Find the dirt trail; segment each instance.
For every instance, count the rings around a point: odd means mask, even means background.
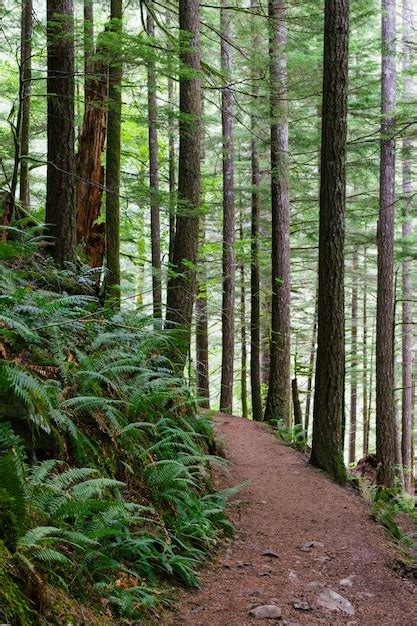
[[[278,623],[290,625],[345,624],[352,626],[417,626],[417,590],[411,581],[402,578],[394,572],[395,551],[383,531],[370,519],[369,508],[353,491],[336,486],[325,475],[306,464],[300,455],[277,440],[265,426],[235,417],[219,415],[214,419],[219,436],[224,439],[226,456],[232,463],[226,475],[219,478],[220,487],[245,481],[252,481],[237,497],[238,503],[231,508],[230,515],[236,527],[235,538],[228,548],[221,553],[202,575],[200,590],[182,593],[177,610],[160,624],[171,626],[239,626]],[[349,601],[354,608],[355,616],[319,606],[318,597],[329,588]],[[281,621],[252,618],[248,613],[255,606],[273,603],[282,609]],[[310,547],[307,542],[317,542]]]

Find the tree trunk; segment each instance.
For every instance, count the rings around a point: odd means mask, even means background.
[[[161,275],[161,246],[160,223],[159,180],[158,137],[158,118],[157,95],[156,68],[155,63],[152,53],[147,65],[148,95],[148,130],[149,164],[150,201],[151,217],[151,241],[152,275],[153,313],[155,318],[162,318],[162,298]],[[151,13],[148,8],[147,23],[147,30],[149,37],[155,38],[155,27],[153,18]]]
[[[261,302],[262,306],[261,344],[261,383],[266,387],[268,384],[270,372],[270,352],[271,334],[270,321],[272,316],[271,311],[271,299],[270,294],[264,292]]]
[[[322,130],[320,185],[319,281],[318,294],[318,340],[313,419],[313,432],[311,462],[327,472],[338,482],[344,482],[346,478],[343,456],[345,360],[344,349],[344,256],[346,185],[346,156],[347,110],[349,11],[349,0],[325,0],[325,7]]]
[[[173,252],[175,233],[175,203],[176,181],[175,139],[176,121],[174,107],[174,80],[170,75],[167,82],[169,111],[168,114],[168,160],[169,188],[169,265],[171,265],[173,260]],[[166,26],[169,31],[171,21],[170,8],[166,12]]]
[[[199,259],[199,282],[195,307],[196,325],[196,372],[197,392],[200,399],[200,405],[204,408],[210,408],[209,369],[209,352],[208,329],[208,314],[207,291],[207,277],[205,259],[200,254]],[[204,246],[205,240],[205,221],[202,217],[200,227],[200,241]]]
[[[364,254],[364,262],[363,271],[364,275],[363,290],[363,371],[363,382],[362,386],[363,402],[363,446],[362,453],[364,457],[368,455],[369,451],[369,440],[370,412],[368,402],[368,326],[367,303],[367,291],[368,287],[367,280],[367,250],[365,247]]]
[[[223,281],[222,314],[222,359],[221,380],[220,411],[232,414],[233,396],[234,354],[234,332],[235,322],[234,318],[235,298],[235,257],[234,246],[235,242],[234,185],[233,132],[233,118],[231,78],[231,46],[230,15],[228,0],[221,0],[220,18],[221,22],[221,65],[223,78],[222,97],[223,168]]]
[[[349,443],[349,455],[348,460],[349,464],[354,463],[356,452],[357,416],[357,368],[358,364],[357,357],[358,317],[358,248],[355,244],[353,251],[352,264],[352,288],[351,311],[351,356],[350,371],[351,375],[350,386],[350,420]]]
[[[378,465],[377,480],[379,485],[393,488],[395,481],[395,417],[394,394],[394,311],[393,266],[395,189],[395,139],[394,135],[395,121],[394,114],[396,103],[396,70],[395,47],[396,27],[395,0],[382,0],[382,63],[381,86],[381,114],[380,191],[378,233],[378,271],[377,294],[376,357],[376,449]]]
[[[412,421],[413,389],[412,373],[413,365],[412,350],[413,330],[412,319],[413,307],[412,262],[409,257],[410,253],[406,250],[412,233],[411,206],[413,190],[412,177],[412,157],[411,152],[413,143],[411,138],[405,137],[402,142],[402,177],[403,211],[402,234],[403,242],[402,281],[402,439],[401,443],[402,457],[402,463],[404,467],[404,485],[407,492],[414,493],[413,477],[412,438]],[[403,0],[402,7],[403,69],[403,100],[406,102],[413,98],[413,78],[411,73],[413,57],[413,29],[412,6],[411,0]]]
[[[121,94],[122,84],[122,65],[118,59],[119,55],[116,51],[110,60],[109,67],[108,96],[108,116],[106,162],[106,263],[107,267],[106,286],[107,293],[115,308],[120,308],[120,169],[121,147],[121,122],[122,100]],[[122,30],[122,0],[111,0],[111,23],[109,28],[115,35],[114,42],[116,49],[118,42],[117,36]]]
[[[32,54],[32,13],[33,11],[32,0],[23,0],[22,5],[21,28],[21,79],[23,83],[22,88],[22,113],[20,133],[20,180],[19,199],[22,206],[25,211],[30,210],[29,163],[26,157],[29,153],[31,88],[32,68],[31,58]]]
[[[260,273],[259,250],[260,228],[260,173],[258,143],[255,136],[257,129],[256,111],[258,104],[258,85],[255,72],[252,77],[252,94],[253,100],[251,114],[251,177],[252,181],[251,204],[251,312],[250,329],[251,337],[250,372],[252,407],[252,416],[255,421],[262,421],[263,415],[261,393],[260,346]],[[252,17],[251,30],[252,48],[255,52],[259,46],[259,38],[256,31],[256,26]],[[251,0],[251,10],[255,11],[258,6],[257,0]]]
[[[300,402],[298,388],[298,382],[296,376],[292,381],[292,397],[293,403],[294,421],[294,425],[298,425],[302,427],[303,422],[302,417],[301,405]]]
[[[92,0],[84,0],[84,69],[85,73],[84,82],[84,116],[82,130],[79,140],[79,148],[76,160],[77,181],[76,186],[76,219],[77,241],[84,249],[90,267],[101,267],[104,261],[105,245],[105,224],[96,224],[101,212],[102,196],[104,184],[104,168],[101,163],[105,144],[107,118],[106,111],[107,89],[107,67],[101,59],[93,60],[94,50],[93,40],[94,34],[94,26],[93,4]]]
[[[50,247],[53,256],[58,263],[62,265],[66,262],[75,262],[76,228],[75,197],[75,155],[74,148],[75,134],[74,125],[75,121],[74,110],[74,45],[73,0],[47,0],[47,131],[47,186],[45,222],[47,235],[53,238]]]
[[[268,11],[270,27],[270,102],[271,124],[271,198],[272,220],[272,306],[271,333],[270,370],[267,400],[264,419],[269,420],[284,419],[288,424],[290,419],[290,403],[291,393],[290,364],[290,208],[288,186],[288,123],[287,76],[285,47],[286,43],[285,6],[284,0],[269,0]]]
[[[315,303],[313,325],[311,338],[311,342],[308,371],[307,390],[306,402],[305,421],[304,428],[306,432],[306,439],[308,436],[308,432],[310,420],[312,391],[315,359],[316,354],[317,332],[318,300],[318,290],[316,289]]]
[[[180,60],[185,69],[180,78],[180,116],[179,133],[180,137],[179,156],[178,203],[172,265],[174,271],[169,278],[167,289],[167,319],[168,325],[176,324],[178,340],[178,359],[182,368],[189,352],[193,301],[195,293],[195,266],[197,258],[199,227],[201,138],[200,36],[199,0],[179,0]]]
[[[245,267],[242,248],[241,252],[242,256],[239,264],[240,276],[240,324],[241,346],[241,395],[242,417],[248,420],[247,378],[247,340],[246,317],[246,300],[245,277]],[[243,226],[243,219],[242,206],[240,206],[240,222],[239,226],[240,240],[243,246],[244,237]]]

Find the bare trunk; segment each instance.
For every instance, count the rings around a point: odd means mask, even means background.
[[[178,203],[172,265],[175,272],[169,277],[167,289],[167,322],[176,324],[178,339],[178,359],[183,367],[189,351],[193,303],[195,292],[195,266],[197,258],[199,227],[201,141],[201,111],[200,58],[200,21],[198,0],[179,0],[180,57],[185,70],[180,77],[180,118],[179,133],[180,137],[179,160]]]
[[[108,99],[108,117],[106,163],[106,255],[107,271],[106,284],[108,295],[116,308],[120,308],[120,169],[121,147],[121,122],[122,100],[121,96],[122,82],[122,66],[118,59],[118,54],[111,60],[109,66]],[[116,34],[122,32],[122,0],[111,0],[111,30]]]
[[[176,124],[175,120],[174,103],[175,98],[174,91],[174,81],[170,75],[167,82],[169,111],[168,114],[168,145],[169,155],[168,154],[169,185],[169,264],[172,264],[174,240],[175,236],[175,197],[176,187],[175,138]],[[170,28],[171,20],[170,9],[166,10],[166,24],[168,30]]]
[[[369,433],[370,411],[368,403],[368,326],[367,303],[367,291],[368,287],[367,280],[367,251],[365,247],[364,254],[364,261],[363,272],[364,276],[363,283],[363,340],[362,344],[363,354],[363,375],[362,379],[363,409],[363,448],[362,452],[364,457],[368,455],[369,451]]]
[[[376,448],[378,464],[377,480],[378,484],[393,488],[395,481],[395,418],[394,395],[394,343],[393,339],[394,315],[393,264],[395,194],[395,136],[394,138],[396,97],[395,20],[395,0],[382,0],[382,64],[381,87],[381,113],[380,192],[378,232],[378,275],[377,298],[376,351]]]
[[[152,57],[151,51],[151,57],[147,64],[148,96],[148,131],[149,165],[150,202],[151,218],[151,248],[152,270],[153,313],[155,318],[162,318],[161,259],[160,211],[159,192],[159,170],[158,147],[158,116],[156,70],[155,61]],[[148,9],[147,22],[147,31],[149,36],[155,38],[155,27],[153,18],[151,13]]]
[[[22,2],[21,35],[21,62],[22,98],[22,113],[20,133],[20,179],[19,200],[24,210],[28,211],[30,207],[29,163],[26,157],[29,153],[30,125],[30,117],[32,65],[31,61],[32,51],[32,13],[33,11],[32,0],[25,0]]]
[[[104,261],[105,245],[105,225],[96,223],[101,211],[104,182],[104,168],[101,163],[105,145],[107,118],[106,112],[107,88],[107,67],[102,60],[93,61],[94,49],[93,40],[94,30],[93,0],[84,0],[84,61],[85,73],[84,116],[82,130],[79,140],[79,148],[76,160],[77,181],[76,186],[76,219],[77,241],[83,248],[91,267],[101,267]]]
[[[233,142],[233,118],[231,76],[230,13],[228,9],[229,4],[228,0],[222,0],[220,13],[221,25],[221,64],[223,77],[222,98],[223,167],[223,288],[222,311],[222,362],[221,381],[220,410],[226,413],[232,413],[233,399],[234,352],[234,334],[235,322],[234,318],[235,298],[235,250],[234,177]]]
[[[306,432],[306,436],[307,438],[310,423],[311,403],[314,372],[314,368],[316,352],[317,335],[318,297],[318,289],[316,289],[315,303],[313,323],[310,351],[308,370],[307,391],[306,402],[305,421],[304,428]]]
[[[318,319],[318,342],[315,387],[311,463],[328,472],[337,482],[344,482],[346,475],[343,458],[345,362],[344,345],[345,322],[344,315],[344,255],[346,184],[346,157],[348,68],[349,0],[325,0],[323,91],[321,161],[320,174],[320,221],[319,254]]]
[[[246,299],[245,276],[245,266],[243,256],[242,257],[239,264],[240,274],[240,324],[241,346],[241,393],[242,415],[246,420],[248,417],[247,381],[247,340],[246,317]],[[240,240],[243,244],[244,239],[242,206],[240,206],[240,222],[239,226]]]
[[[407,492],[414,493],[413,477],[412,438],[412,407],[413,403],[412,392],[413,383],[412,378],[413,361],[412,354],[413,327],[412,322],[413,305],[412,261],[407,257],[402,262],[402,439],[401,443],[402,461],[404,468],[404,485]],[[413,230],[411,219],[411,206],[413,190],[412,178],[413,174],[411,149],[413,143],[411,138],[404,138],[402,142],[402,175],[403,215],[402,232],[404,257],[410,256],[406,249]],[[411,0],[403,0],[402,6],[403,68],[403,100],[406,102],[413,98],[413,78],[411,74],[413,55],[413,25]]]
[[[272,306],[270,367],[268,391],[265,413],[265,420],[283,419],[289,424],[290,416],[291,382],[290,375],[290,208],[288,186],[288,119],[286,42],[285,7],[284,0],[269,0],[268,12],[270,27],[270,102],[271,124],[271,198],[272,220]]]
[[[250,363],[250,372],[252,407],[252,416],[255,421],[261,421],[263,417],[261,390],[260,347],[260,266],[259,257],[260,221],[260,172],[258,142],[255,135],[257,128],[256,110],[258,105],[258,85],[255,73],[252,77],[252,95],[253,99],[251,115],[251,176],[252,182],[251,207],[251,303],[250,340],[251,344]],[[259,38],[256,32],[256,25],[252,17],[251,31],[253,51],[257,52],[259,45]],[[257,0],[251,0],[251,10],[255,11],[258,6]]]
[[[301,407],[299,396],[298,385],[298,381],[295,377],[292,381],[292,395],[293,407],[294,421],[294,425],[301,426],[301,428],[303,423]]]
[[[47,225],[46,232],[52,239],[50,248],[55,260],[63,266],[66,262],[75,262],[76,230],[75,191],[75,160],[74,143],[75,139],[74,92],[74,45],[73,0],[47,0],[47,53],[48,63],[47,86],[47,118],[47,188],[45,221]]]
[[[351,311],[351,352],[350,375],[350,420],[349,443],[349,455],[348,460],[349,464],[354,463],[356,452],[357,416],[357,370],[358,362],[357,357],[358,317],[358,249],[355,244],[353,251],[352,266],[352,288]]]
[[[205,408],[210,408],[209,369],[209,351],[208,328],[207,277],[205,260],[200,253],[199,258],[199,282],[195,306],[196,336],[196,374],[197,392],[200,399],[200,405]],[[200,242],[204,247],[205,239],[205,219],[201,218],[200,229]]]

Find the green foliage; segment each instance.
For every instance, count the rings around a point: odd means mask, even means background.
[[[111,317],[93,295],[94,282],[88,269],[59,271],[35,255],[29,268],[23,255],[12,258],[19,271],[12,271],[6,266],[0,269],[1,292],[0,329],[0,403],[4,409],[0,429],[0,537],[3,541],[8,584],[15,589],[14,575],[19,583],[16,592],[24,597],[25,580],[29,587],[49,583],[71,598],[87,603],[102,596],[118,617],[137,621],[141,615],[167,599],[161,581],[170,579],[191,586],[198,586],[197,568],[224,534],[232,531],[224,512],[227,495],[210,492],[210,464],[225,462],[209,453],[214,436],[208,419],[195,414],[195,399],[183,381],[175,376],[171,365],[164,355],[171,350],[171,334],[154,328],[152,320],[130,313]],[[16,616],[11,610],[3,616],[17,624],[42,623],[40,592],[36,618]]]
[[[299,424],[289,427],[283,419],[275,421],[271,421],[277,430],[277,435],[282,439],[284,443],[298,449],[304,450],[306,446],[306,431]]]

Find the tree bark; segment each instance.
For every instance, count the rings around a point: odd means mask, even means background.
[[[288,112],[287,89],[287,64],[285,50],[286,41],[285,8],[284,0],[270,0],[268,7],[270,30],[270,102],[271,124],[271,198],[272,220],[272,301],[270,368],[268,391],[265,413],[265,420],[274,420],[283,419],[289,424],[291,391],[290,364],[290,209],[288,185]]]
[[[247,376],[247,340],[246,317],[246,299],[245,276],[245,266],[243,256],[243,252],[241,252],[242,256],[239,263],[240,277],[240,325],[241,347],[241,395],[242,417],[248,420]],[[240,219],[239,228],[240,240],[243,246],[244,237],[243,224],[243,215],[241,203],[240,204]]]
[[[159,180],[158,135],[158,116],[156,70],[155,61],[151,56],[147,64],[148,98],[148,132],[149,166],[150,202],[151,218],[151,242],[152,276],[153,312],[155,318],[162,318],[162,298],[161,275],[161,246],[160,223]],[[155,26],[152,14],[148,9],[147,22],[147,32],[150,38],[155,38]]]
[[[76,227],[75,198],[75,158],[74,143],[75,139],[74,90],[74,13],[73,0],[47,0],[47,161],[46,228],[46,234],[52,238],[50,247],[52,255],[59,264],[63,265],[67,262],[75,263]]]
[[[394,319],[393,263],[394,233],[395,185],[395,139],[394,135],[395,121],[394,115],[396,103],[396,70],[395,47],[396,27],[395,0],[382,0],[382,62],[381,85],[381,115],[380,182],[379,216],[377,237],[378,241],[377,321],[376,328],[376,449],[378,465],[377,478],[378,484],[393,488],[395,481],[395,417],[394,394],[394,343],[393,339]]]
[[[253,100],[251,110],[251,177],[252,181],[251,204],[251,300],[250,341],[251,345],[250,360],[250,373],[252,408],[252,416],[255,421],[262,421],[263,415],[261,392],[260,347],[260,271],[259,250],[260,228],[260,172],[258,143],[256,137],[257,126],[256,111],[258,104],[258,86],[256,74],[252,74],[252,94]],[[259,44],[259,39],[253,17],[252,16],[251,31],[252,50],[257,51]],[[251,0],[251,10],[255,11],[258,7],[258,0]]]
[[[106,108],[108,71],[104,62],[100,59],[94,60],[94,23],[93,4],[92,0],[84,0],[84,69],[85,73],[84,82],[84,114],[82,130],[79,140],[79,148],[76,159],[77,180],[76,185],[76,219],[77,241],[84,250],[90,267],[101,267],[104,261],[105,245],[105,224],[96,224],[101,212],[102,198],[104,183],[104,168],[101,163],[105,144],[107,120]]]
[[[114,49],[109,64],[107,140],[106,159],[106,261],[107,268],[106,285],[107,295],[115,308],[120,308],[120,169],[121,147],[121,122],[122,100],[121,94],[122,84],[122,65],[119,60],[119,53]],[[122,0],[111,0],[111,22],[109,29],[114,35],[114,48],[119,43],[118,36],[122,29]]]
[[[199,282],[195,306],[196,326],[196,375],[197,391],[201,407],[210,409],[209,367],[209,351],[208,328],[208,313],[207,290],[207,276],[205,259],[200,253],[199,258]],[[200,242],[204,247],[205,239],[205,219],[202,218],[200,224]]]
[[[345,365],[344,342],[345,321],[344,316],[344,257],[346,182],[346,147],[347,125],[349,7],[348,0],[326,0],[325,6],[322,129],[320,187],[319,283],[318,292],[318,341],[313,418],[313,432],[311,462],[327,472],[338,482],[345,482],[346,476],[343,458]]]
[[[231,85],[232,72],[231,59],[231,40],[229,0],[221,0],[220,16],[221,24],[221,66],[223,78],[222,97],[223,168],[223,264],[222,319],[222,359],[221,378],[220,411],[232,414],[233,396],[234,357],[235,299],[235,253],[234,249],[235,241],[234,172],[233,143],[233,112],[232,101],[233,95]]]
[[[308,436],[308,432],[310,420],[312,391],[315,359],[316,354],[317,332],[318,300],[318,290],[316,289],[315,303],[313,323],[309,361],[308,371],[307,390],[306,401],[305,422],[304,427],[306,434],[306,439]]]
[[[296,376],[292,381],[292,399],[293,403],[294,421],[294,425],[302,426],[303,423],[302,416],[301,406],[299,397],[298,386],[298,382]]]
[[[358,344],[357,346],[358,330],[358,247],[354,245],[352,261],[352,285],[351,308],[351,348],[350,377],[350,420],[349,443],[349,455],[348,460],[349,464],[354,463],[355,459],[356,451],[357,419],[357,369],[358,363],[357,356]]]
[[[199,0],[179,0],[180,60],[184,70],[180,76],[180,116],[179,133],[180,137],[179,156],[178,203],[172,265],[173,271],[168,280],[167,293],[167,318],[168,326],[176,325],[178,340],[178,362],[183,367],[189,351],[193,302],[195,293],[195,282],[199,227],[201,139],[200,31]]]
[[[22,115],[20,133],[20,174],[19,197],[20,202],[23,208],[28,211],[30,207],[29,164],[27,158],[29,151],[30,129],[31,82],[32,74],[32,65],[31,61],[32,51],[32,15],[33,11],[32,0],[23,0],[22,4],[21,27],[21,66],[20,70],[23,83],[22,88]]]
[[[367,302],[367,291],[368,287],[367,278],[367,250],[365,247],[364,252],[364,261],[363,272],[364,276],[363,289],[363,338],[362,342],[363,362],[362,392],[363,398],[363,447],[362,452],[364,457],[368,455],[369,451],[369,444],[370,410],[368,402],[368,325]]]
[[[169,265],[171,266],[173,259],[173,252],[175,233],[175,204],[176,182],[176,171],[175,138],[176,125],[174,107],[175,96],[174,93],[174,80],[170,75],[167,82],[169,111],[168,114],[168,164],[169,186]],[[166,16],[166,28],[170,29],[171,20],[170,9],[167,7]]]
[[[412,303],[413,295],[412,272],[412,262],[409,257],[410,253],[406,250],[413,230],[411,218],[411,206],[413,190],[412,178],[413,174],[411,149],[413,144],[412,138],[406,137],[402,141],[402,171],[403,219],[402,225],[403,251],[404,258],[402,262],[402,439],[401,443],[402,457],[402,463],[404,467],[404,485],[407,492],[414,493],[413,476],[412,439],[412,430],[413,382],[412,378],[413,362],[412,350],[413,330],[412,318],[413,308]],[[407,102],[413,99],[413,77],[411,73],[413,58],[413,29],[412,6],[411,0],[403,0],[402,7],[403,85],[403,100]]]

